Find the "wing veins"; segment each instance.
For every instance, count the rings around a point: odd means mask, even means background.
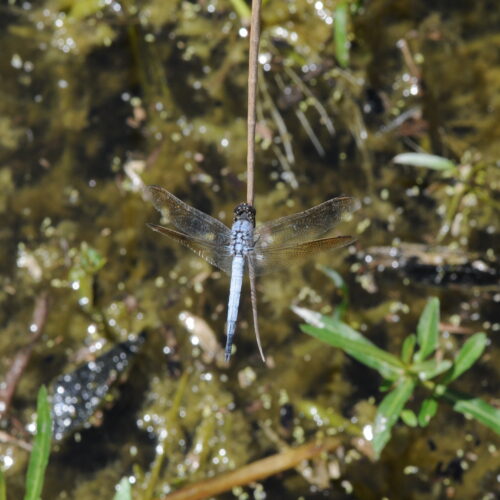
[[[179,231],[188,236],[223,246],[229,244],[231,236],[230,229],[220,221],[201,211],[187,204],[162,187],[161,186],[147,186],[146,191],[155,208]]]
[[[357,209],[357,205],[354,199],[346,196],[330,199],[321,204],[300,212],[290,215],[268,222],[257,228],[255,232],[256,240],[256,246],[262,248],[278,248],[289,246],[294,242],[300,244],[311,240],[315,240],[332,230],[346,215]]]
[[[257,275],[261,275],[271,271],[286,268],[291,260],[305,258],[325,250],[329,250],[344,247],[355,241],[355,238],[351,236],[339,236],[335,237],[314,240],[292,246],[277,247],[260,249],[259,251],[250,253],[250,257]]]
[[[158,225],[149,223],[146,225],[154,231],[164,235],[185,246],[214,266],[229,274],[230,274],[231,270],[232,255],[226,249],[217,244],[198,238]]]

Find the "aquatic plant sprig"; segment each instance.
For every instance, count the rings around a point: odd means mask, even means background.
[[[433,189],[434,195],[439,191],[443,192],[442,201],[445,209],[440,229],[436,239],[439,244],[448,236],[456,237],[459,233],[467,233],[470,227],[478,228],[478,220],[489,221],[500,208],[500,204],[495,198],[492,188],[492,184],[488,181],[490,169],[495,169],[495,161],[487,161],[470,151],[466,151],[458,163],[448,158],[426,153],[407,152],[396,155],[392,161],[396,164],[431,170],[435,171],[439,179],[440,190]],[[470,222],[475,218],[473,226]],[[481,207],[480,211],[475,207]]]
[[[45,475],[45,471],[48,464],[52,435],[52,423],[49,406],[47,392],[45,386],[41,386],[38,393],[37,404],[37,415],[35,440],[28,467],[26,482],[26,492],[24,500],[39,500],[41,496]]]
[[[48,464],[52,438],[52,423],[46,387],[42,385],[38,391],[37,402],[37,408],[36,431],[27,471],[25,485],[25,493],[24,500],[40,500],[44,482],[46,469]],[[4,475],[0,468],[0,500],[7,500],[7,489]]]
[[[419,319],[416,335],[411,333],[404,342],[400,357],[379,348],[364,336],[336,317],[325,316],[305,308],[292,307],[293,311],[309,324],[300,327],[304,332],[335,347],[339,348],[365,365],[378,371],[384,379],[382,388],[389,391],[379,404],[373,424],[370,429],[372,445],[377,458],[391,437],[392,428],[400,418],[409,425],[427,426],[438,410],[439,401],[451,404],[455,411],[471,417],[500,435],[500,411],[481,399],[453,390],[447,386],[471,368],[474,363],[480,358],[487,344],[487,337],[485,333],[476,333],[467,340],[453,360],[439,358],[434,355],[439,344],[439,299],[430,297]],[[422,403],[417,414],[404,408],[419,386],[424,388],[431,393]]]

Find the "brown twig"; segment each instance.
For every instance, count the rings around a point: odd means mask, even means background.
[[[33,448],[31,444],[23,440],[14,437],[6,432],[2,431],[0,431],[0,442],[14,445],[26,451],[31,452]]]
[[[258,69],[258,54],[260,35],[260,16],[261,0],[252,0],[252,9],[250,33],[249,63],[248,86],[247,134],[247,203],[253,206],[254,202],[254,176],[255,154],[255,138],[256,116],[256,96]]]
[[[0,418],[4,416],[9,409],[14,394],[18,383],[25,370],[30,358],[35,345],[42,335],[48,315],[48,296],[46,292],[42,292],[36,299],[33,314],[32,321],[30,325],[30,339],[29,343],[20,349],[15,356],[7,373],[4,382],[0,391]]]
[[[163,498],[163,500],[198,500],[214,496],[230,490],[235,487],[245,485],[271,476],[288,469],[298,466],[302,461],[310,459],[320,454],[337,448],[341,442],[339,438],[328,438],[321,442],[316,441],[305,444],[296,448],[291,448],[287,450],[254,462],[236,470],[211,479],[199,482],[181,489]]]

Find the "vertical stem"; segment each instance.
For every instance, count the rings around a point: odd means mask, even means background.
[[[252,0],[252,10],[250,32],[249,63],[248,87],[247,136],[247,203],[253,206],[254,202],[254,175],[255,153],[256,99],[256,95],[258,68],[258,52],[260,36],[260,16],[261,0]]]
[[[252,8],[250,32],[249,62],[248,81],[248,98],[247,121],[247,203],[252,206],[254,205],[254,177],[255,155],[256,102],[258,72],[258,53],[260,37],[260,16],[261,0],[252,0]],[[249,268],[251,291],[251,296],[254,326],[258,348],[264,363],[265,359],[262,349],[258,324],[257,302],[254,269],[251,262],[249,262]]]

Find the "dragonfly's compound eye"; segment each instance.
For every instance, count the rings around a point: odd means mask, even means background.
[[[234,221],[241,220],[245,219],[250,221],[255,226],[255,218],[256,212],[255,208],[251,205],[246,203],[241,203],[235,207],[234,212]]]

